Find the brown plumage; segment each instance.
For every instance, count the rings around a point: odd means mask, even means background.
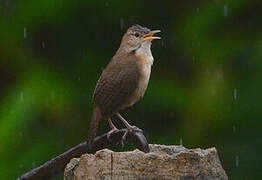
[[[107,119],[112,123],[109,118],[123,109],[133,104],[137,101],[143,96],[147,86],[150,75],[151,70],[151,66],[153,63],[153,59],[150,48],[152,39],[156,39],[158,38],[153,36],[154,33],[155,32],[137,25],[129,28],[127,32],[123,37],[120,47],[115,55],[107,66],[103,71],[98,81],[95,89],[93,98],[94,104],[94,109],[93,114],[90,125],[89,132],[89,145],[91,145],[93,139],[94,139],[98,125],[99,120],[102,118]],[[127,122],[127,128],[133,128]],[[139,36],[136,35],[139,33]]]
[[[103,72],[99,79],[95,90],[93,100],[94,98],[94,105],[100,107],[101,115],[102,113],[103,118],[108,118],[110,117],[120,110],[123,109],[129,105],[129,103],[134,95],[136,89],[138,85],[139,80],[141,76],[141,72],[138,65],[138,61],[136,56],[132,54],[128,54],[121,57],[115,57],[117,58],[121,58],[120,62],[118,61],[114,61],[114,57]]]

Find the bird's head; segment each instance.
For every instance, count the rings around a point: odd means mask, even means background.
[[[143,44],[144,43],[150,43],[151,45],[151,41],[155,39],[162,39],[159,37],[153,35],[157,33],[162,31],[158,30],[153,30],[153,31],[145,27],[143,27],[139,25],[134,25],[130,27],[124,35],[121,42],[120,48],[124,48],[125,50],[129,52],[134,51],[140,48]]]

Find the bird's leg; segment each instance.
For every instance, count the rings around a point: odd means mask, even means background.
[[[107,131],[107,138],[110,142],[110,138],[111,134],[118,130],[113,123],[111,119],[112,118],[108,118],[108,122],[111,129],[108,133]]]
[[[130,132],[142,132],[144,131],[135,126],[131,126],[120,114],[121,113],[116,113],[116,114],[124,124],[126,126],[127,130],[123,136],[121,142],[122,146],[123,145],[123,141],[124,141],[129,131]]]
[[[120,114],[121,113],[116,113],[116,114],[124,124],[129,131],[143,132],[144,131],[135,126],[130,125]]]

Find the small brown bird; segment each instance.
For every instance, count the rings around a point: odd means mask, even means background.
[[[152,31],[145,27],[138,25],[134,25],[127,30],[123,37],[119,48],[107,66],[103,71],[98,81],[93,95],[94,107],[90,125],[88,138],[89,146],[92,146],[93,139],[95,138],[98,125],[100,118],[107,119],[112,130],[108,132],[108,138],[112,132],[117,129],[111,121],[111,116],[117,115],[129,131],[143,131],[135,126],[131,126],[119,113],[119,111],[131,106],[141,98],[142,98],[147,88],[153,63],[153,57],[151,51],[151,42],[155,39],[161,39],[160,37],[152,36],[156,33],[160,32],[160,30],[156,30]]]

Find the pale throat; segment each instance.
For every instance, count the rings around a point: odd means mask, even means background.
[[[149,41],[146,41],[142,43],[140,47],[136,50],[135,54],[139,56],[142,56],[147,61],[148,65],[151,65],[149,66],[153,65],[154,58],[153,58],[151,50],[151,44],[153,44]]]

